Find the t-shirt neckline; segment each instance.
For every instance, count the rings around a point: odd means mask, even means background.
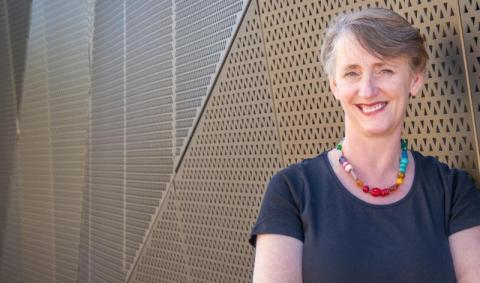
[[[326,164],[329,171],[330,175],[338,186],[343,195],[347,196],[348,198],[352,199],[357,202],[370,207],[379,208],[387,208],[399,205],[411,198],[411,197],[418,186],[417,184],[419,177],[418,178],[419,172],[419,159],[415,151],[411,151],[415,164],[414,175],[412,183],[411,188],[407,194],[402,198],[392,203],[386,204],[373,204],[363,200],[359,198],[350,192],[343,184],[339,179],[330,163],[328,156],[328,151],[325,151],[322,155],[322,159]]]

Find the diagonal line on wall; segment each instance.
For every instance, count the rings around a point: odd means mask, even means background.
[[[252,0],[248,0],[248,2],[243,11],[240,19],[233,34],[225,53],[219,68],[215,75],[214,80],[212,83],[207,95],[206,95],[201,108],[188,137],[184,144],[183,150],[182,151],[175,166],[175,173],[178,172],[181,167],[184,158],[197,129],[202,117],[204,114],[205,107],[209,100],[216,84],[220,73],[221,73],[227,59],[228,55],[231,51],[233,44],[241,26],[245,18],[246,13],[248,10]]]
[[[461,52],[463,63],[463,67],[465,75],[465,78],[468,100],[473,127],[473,134],[475,147],[477,168],[477,182],[480,182],[480,160],[479,129],[480,125],[477,124],[477,120],[475,116],[475,105],[473,99],[472,84],[470,80],[470,73],[468,68],[469,66],[466,53],[468,52],[465,45],[465,32],[462,17],[466,17],[464,16],[461,10],[460,3],[461,0],[457,0],[456,3],[457,5],[455,6],[456,10],[455,13],[459,15],[458,18],[458,24],[460,31],[459,35],[460,37]]]
[[[272,78],[270,69],[271,63],[269,60],[270,59],[267,52],[266,56],[267,66],[267,70],[269,82],[270,89],[272,96],[272,102],[274,113],[274,118],[276,126],[275,128],[277,131],[278,142],[280,150],[280,155],[282,162],[282,166],[285,166],[286,162],[287,162],[284,157],[284,149],[282,144],[282,140],[280,130],[280,126],[278,116],[277,109],[275,101],[275,97]],[[268,50],[267,47],[266,43],[267,41],[265,35],[264,26],[263,26],[261,13],[260,2],[263,0],[258,0],[257,2],[257,6],[259,13],[260,29],[262,37],[262,41],[264,46],[264,50]]]
[[[167,196],[171,196],[174,191],[174,180],[176,179],[176,175],[181,166],[188,148],[201,120],[204,113],[205,108],[217,82],[218,76],[221,73],[233,45],[244,19],[252,0],[249,0],[244,10],[227,49],[216,76],[215,77],[210,90],[206,97],[197,119],[196,120],[194,125],[182,152],[179,158],[172,176],[171,181],[165,191],[165,197],[161,201],[149,228],[146,234],[145,239],[140,248],[134,260],[133,266],[127,272],[126,278],[127,278],[126,282],[130,282],[140,259],[145,249],[146,244],[148,243],[152,235],[155,224],[162,214],[165,209],[168,198]]]

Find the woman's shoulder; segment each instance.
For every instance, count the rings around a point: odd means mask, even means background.
[[[320,169],[326,165],[326,161],[328,163],[327,152],[323,152],[318,155],[313,157],[303,159],[299,161],[288,164],[285,168],[280,169],[276,174],[282,175],[288,178],[296,178],[303,177],[306,175],[311,174],[311,172],[319,172]]]
[[[297,191],[302,191],[306,184],[308,184],[313,177],[318,177],[319,174],[325,174],[330,171],[327,170],[328,162],[327,152],[323,152],[317,156],[303,159],[297,162],[292,163],[276,172],[271,179],[280,179],[287,184],[292,190]]]
[[[474,182],[472,177],[468,173],[466,170],[459,168],[455,168],[450,166],[444,162],[440,161],[436,157],[425,155],[417,151],[411,151],[415,161],[415,166],[419,169],[415,172],[420,172],[423,177],[431,181],[440,181],[447,182],[449,187],[455,186],[460,182]]]

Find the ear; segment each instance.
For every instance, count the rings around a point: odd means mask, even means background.
[[[337,86],[335,78],[333,76],[329,76],[329,83],[330,89],[333,94],[336,100],[337,99],[338,101],[337,92]]]
[[[410,91],[410,95],[415,97],[422,87],[424,82],[424,71],[419,71],[417,72],[413,72],[412,81],[411,80]]]

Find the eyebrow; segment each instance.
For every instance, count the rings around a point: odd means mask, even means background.
[[[359,69],[361,67],[357,64],[350,64],[341,69],[343,70],[343,71],[355,69]],[[394,67],[393,66],[392,64],[388,64],[383,62],[378,62],[380,63],[376,63],[372,66],[377,68],[386,66],[390,67]]]

